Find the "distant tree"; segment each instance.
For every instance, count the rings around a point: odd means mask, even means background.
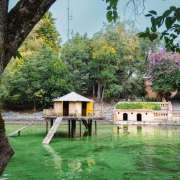
[[[164,98],[168,101],[171,95],[171,92],[173,92],[179,89],[180,85],[180,71],[178,66],[172,62],[167,60],[165,60],[165,61],[157,65],[153,71],[153,75],[154,77],[152,81],[153,86],[152,86],[154,91],[158,93],[160,98],[162,99]]]
[[[115,65],[114,70],[115,74],[115,78],[111,83],[107,83],[110,85],[106,88],[105,94],[105,97],[109,99],[110,98],[127,98],[133,96],[141,96],[143,88],[143,80],[142,82],[143,74],[143,70],[144,66],[145,58],[144,54],[142,52],[141,43],[135,33],[130,31],[126,30],[124,25],[120,23],[116,23],[115,25],[108,25],[108,26],[104,28],[105,29],[94,37],[101,36],[104,38],[106,43],[114,50],[115,54],[114,61],[115,59]],[[137,91],[133,90],[137,88]]]
[[[26,39],[20,47],[18,51],[18,55],[16,57],[12,58],[5,70],[6,72],[6,74],[16,72],[14,71],[18,71],[18,66],[23,64],[25,60],[29,58],[31,56],[38,53],[41,48],[45,46],[48,47],[57,53],[60,51],[60,36],[56,28],[54,20],[52,17],[52,14],[49,12],[47,12],[40,21],[33,29]]]
[[[47,12],[36,26],[34,29],[34,30],[38,37],[36,38],[41,38],[44,44],[52,49],[57,52],[59,52],[60,48],[60,43],[61,39],[58,31],[55,24],[55,20],[52,16],[52,14],[51,12]]]
[[[92,43],[93,50],[92,55],[92,59],[90,63],[90,69],[91,77],[94,81],[93,86],[94,92],[96,87],[97,84],[97,99],[101,101],[103,101],[105,91],[109,84],[116,80],[115,74],[116,72],[116,51],[113,46],[112,46],[105,40],[103,36],[95,37]]]
[[[66,63],[72,75],[73,85],[74,89],[78,92],[80,92],[83,94],[87,95],[89,91],[90,85],[90,73],[89,64],[92,58],[92,54],[91,41],[86,35],[82,36],[78,34],[77,34],[73,36],[73,38],[63,45],[62,49],[61,50],[61,57],[64,63],[65,62]]]
[[[22,107],[33,107],[35,112],[37,107],[41,107],[40,108],[49,106],[51,103],[53,98],[60,96],[68,92],[72,89],[70,75],[66,65],[58,58],[58,54],[55,54],[51,49],[43,47],[45,48],[40,49],[38,54],[36,54],[25,61],[13,75],[11,74],[4,75],[2,79],[3,83],[3,88],[0,94],[5,105],[9,105],[13,108],[21,106]]]
[[[153,89],[153,90],[159,94],[160,98],[164,98],[167,100],[169,100],[171,93],[172,92],[177,90],[180,89],[180,54],[178,53],[171,53],[163,51],[156,53],[151,53],[149,56],[149,75],[152,81]]]

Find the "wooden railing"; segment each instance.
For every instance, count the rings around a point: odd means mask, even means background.
[[[43,115],[46,116],[55,116],[56,115],[53,108],[49,108],[51,109],[43,109]]]
[[[55,113],[54,109],[52,108],[48,109],[43,109],[43,115],[46,116],[62,116],[64,115]],[[102,117],[102,112],[100,110],[96,110],[92,113],[88,113],[87,116],[90,117],[94,116],[98,117]],[[77,116],[75,117],[79,116],[81,115],[79,115],[75,113],[76,114],[71,114],[68,116]]]

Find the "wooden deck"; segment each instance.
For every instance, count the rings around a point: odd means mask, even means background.
[[[93,131],[93,126],[94,128],[95,135],[97,132],[97,121],[101,121],[104,120],[104,117],[86,116],[77,116],[79,117],[73,116],[60,116],[50,115],[46,116],[46,115],[42,117],[44,118],[46,125],[46,135],[48,138],[48,134],[52,134],[51,132],[56,123],[56,119],[60,118],[63,121],[67,121],[68,131],[68,137],[75,137],[77,129],[77,121],[79,124],[79,134],[81,137],[84,129],[84,133],[86,132],[87,135],[91,136]],[[53,135],[54,135],[58,128],[58,126],[55,131],[53,129]],[[47,140],[49,141],[45,144],[47,144],[51,141]],[[84,126],[84,128],[81,127]],[[51,139],[53,137],[52,135]],[[93,125],[94,123],[94,127]],[[49,137],[48,139],[50,139]]]
[[[66,119],[66,121],[71,120],[78,120],[76,121],[84,119],[85,120],[92,119],[97,121],[100,120],[104,120],[105,118],[105,117],[91,116],[62,116],[50,115],[46,116],[48,115],[44,115],[43,117],[45,120],[48,119],[46,120],[55,119],[58,117],[63,117],[61,118],[65,121]]]

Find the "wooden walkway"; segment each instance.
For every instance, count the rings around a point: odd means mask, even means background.
[[[46,137],[44,138],[43,143],[44,144],[49,144],[57,130],[59,126],[62,121],[63,118],[62,117],[58,117],[55,119],[55,123],[54,121],[53,125],[49,131]]]
[[[34,123],[30,123],[32,124],[29,124],[20,128],[17,130],[13,132],[8,135],[10,137],[16,136],[16,135],[20,136],[21,132],[25,129],[32,125]]]

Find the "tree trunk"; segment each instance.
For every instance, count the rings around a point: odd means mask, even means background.
[[[95,82],[93,85],[93,98],[95,98]]]
[[[1,175],[10,159],[14,153],[14,152],[10,145],[6,136],[5,137],[5,132],[4,121],[0,112],[0,175]]]
[[[102,88],[101,101],[102,102],[103,102],[105,89],[105,84]]]
[[[101,92],[102,88],[101,83],[98,82],[97,93],[97,100],[100,101],[101,99]]]
[[[36,112],[36,102],[37,101],[33,100],[33,112]]]

